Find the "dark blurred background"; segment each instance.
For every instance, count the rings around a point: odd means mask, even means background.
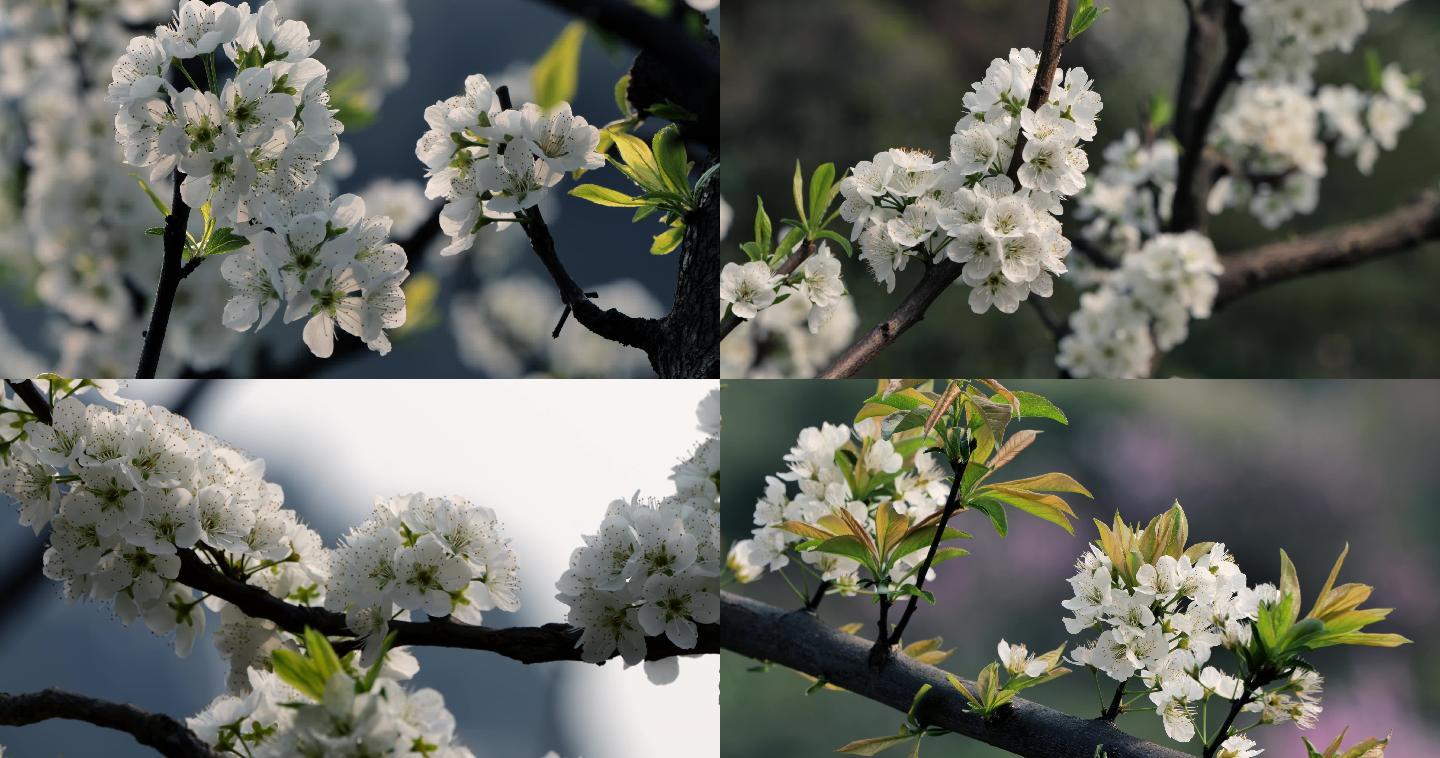
[[[1068,496],[1080,516],[1074,538],[1053,525],[1019,514],[1010,518],[1010,534],[999,539],[981,514],[961,514],[957,527],[975,534],[968,557],[944,565],[932,585],[938,605],[922,605],[906,638],[917,640],[941,635],[956,652],[941,668],[972,678],[993,657],[1000,638],[1043,652],[1069,639],[1061,622],[1074,563],[1095,533],[1092,516],[1108,521],[1117,510],[1129,521],[1147,520],[1179,499],[1189,516],[1192,541],[1223,540],[1252,584],[1277,581],[1280,547],[1295,561],[1308,606],[1345,542],[1352,547],[1340,580],[1374,585],[1372,605],[1397,609],[1378,630],[1402,633],[1416,643],[1396,649],[1330,648],[1312,658],[1326,681],[1318,727],[1303,733],[1292,724],[1260,728],[1251,733],[1266,749],[1265,758],[1303,758],[1302,735],[1323,746],[1348,725],[1352,741],[1394,732],[1389,758],[1426,758],[1440,754],[1440,695],[1432,685],[1440,669],[1434,634],[1440,613],[1437,597],[1440,475],[1433,463],[1440,421],[1439,384],[1431,382],[1133,381],[1007,381],[1007,387],[1041,392],[1069,414],[1069,427],[1040,419],[1023,425],[1045,431],[1014,465],[1016,477],[1056,470],[1072,474],[1095,494],[1095,501]],[[756,662],[727,652],[722,659],[723,757],[827,756],[851,740],[894,733],[905,715],[850,693],[822,691],[806,697],[807,681],[778,665],[764,674],[748,671]],[[762,493],[765,475],[783,470],[782,458],[804,426],[849,422],[876,384],[858,381],[729,381],[721,392],[725,411],[723,512],[726,546],[749,535],[754,502]],[[1086,718],[1100,712],[1091,676],[1083,670],[1025,693],[1034,700]],[[876,608],[862,600],[831,597],[821,606],[821,618],[831,625],[862,621],[873,626]],[[922,756],[995,756],[1007,754],[961,736],[925,740]],[[790,609],[800,605],[780,577],[769,574],[757,583],[726,588]],[[1146,711],[1120,717],[1125,730],[1166,743],[1159,718]]]
[[[793,213],[789,184],[797,158],[808,171],[820,163],[834,162],[839,172],[889,147],[906,146],[948,154],[948,138],[962,113],[961,98],[991,60],[1013,48],[1039,46],[1048,3],[999,0],[732,0],[727,6],[731,31],[723,43],[722,141],[727,157],[725,195],[737,215],[724,260],[740,260],[736,247],[750,227],[759,193],[776,219]],[[1245,297],[1206,321],[1192,322],[1190,339],[1162,361],[1155,375],[1238,377],[1339,376],[1380,377],[1431,376],[1440,369],[1440,343],[1434,339],[1440,304],[1431,293],[1440,268],[1435,244],[1355,268],[1284,283]],[[1244,213],[1229,210],[1212,224],[1213,239],[1221,253],[1382,213],[1437,183],[1440,134],[1434,73],[1440,65],[1434,38],[1440,30],[1440,3],[1416,1],[1388,13],[1370,13],[1371,26],[1354,53],[1322,56],[1316,82],[1365,84],[1364,48],[1371,47],[1410,73],[1426,75],[1421,90],[1431,105],[1401,137],[1398,150],[1382,155],[1371,177],[1360,176],[1351,158],[1332,157],[1317,211],[1269,233]],[[1142,123],[1138,112],[1157,91],[1173,98],[1185,28],[1183,7],[1175,0],[1122,1],[1063,52],[1062,67],[1084,66],[1104,98],[1099,137],[1088,146],[1092,170],[1099,171],[1104,145]],[[973,315],[963,297],[952,292],[930,309],[929,316],[864,369],[869,376],[948,370],[980,361],[993,374],[1055,376],[1053,341],[1029,307],[1009,317],[994,311]],[[865,331],[890,312],[919,276],[918,269],[900,275],[895,294],[887,295],[857,259],[845,261],[845,276]],[[1079,300],[1073,287],[1060,286],[1051,311],[1068,314]]]

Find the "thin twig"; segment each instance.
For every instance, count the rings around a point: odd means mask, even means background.
[[[960,490],[962,483],[962,462],[952,461],[953,481],[935,534],[925,557],[916,572],[916,590],[922,590],[928,573],[936,556],[949,520],[958,511]],[[906,628],[918,605],[918,594],[910,596],[907,606],[889,638],[890,645],[899,644]]]
[[[1117,688],[1110,704],[1102,714],[1101,719],[1108,722],[1114,722],[1121,712],[1123,707],[1123,699],[1125,692],[1125,682],[1121,682]]]
[[[1232,702],[1231,707],[1226,718],[1215,735],[1211,743],[1205,747],[1202,758],[1212,758],[1226,739],[1228,731],[1254,692],[1251,686],[1247,681],[1240,698]]]
[[[780,267],[775,270],[775,274],[783,280],[793,273],[817,248],[811,240],[804,240],[797,250],[787,257]],[[729,312],[721,323],[720,330],[720,340],[725,339],[743,320]]]
[[[182,278],[182,268],[190,209],[183,199],[181,188],[185,175],[177,168],[172,175],[174,185],[170,213],[166,218],[164,227],[162,264],[148,328],[145,333],[140,360],[136,373],[136,379],[155,378],[170,317],[178,287]]]
[[[40,422],[48,425],[52,423],[52,409],[44,393],[40,391],[33,381],[29,379],[15,381],[7,379],[6,383],[27,406]]]
[[[1205,10],[1192,16],[1191,35],[1187,37],[1187,53],[1180,95],[1187,100],[1177,104],[1176,135],[1180,150],[1176,179],[1176,190],[1171,206],[1170,231],[1203,229],[1206,223],[1205,199],[1209,191],[1209,172],[1204,170],[1204,145],[1221,100],[1231,85],[1239,80],[1239,64],[1250,43],[1250,37],[1241,17],[1241,8],[1232,0],[1218,0]],[[1208,87],[1201,92],[1199,83],[1200,71],[1206,50],[1213,49],[1216,30],[1223,25],[1225,35],[1226,53]],[[1192,44],[1199,48],[1192,52]]]

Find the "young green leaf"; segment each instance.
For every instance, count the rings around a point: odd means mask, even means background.
[[[663,232],[654,237],[650,251],[652,255],[665,255],[676,250],[683,241],[686,228],[683,220],[678,220]]]
[[[656,132],[652,140],[653,153],[663,178],[674,191],[683,197],[689,195],[689,165],[684,144],[676,127],[671,125]]]
[[[572,188],[568,194],[575,197],[600,205],[610,207],[639,207],[651,205],[641,198],[631,196],[610,188],[593,184],[583,184]]]
[[[543,109],[549,109],[562,102],[573,100],[578,86],[579,58],[586,27],[583,21],[573,21],[564,28],[551,46],[535,64],[532,74],[532,83],[535,94],[535,102]]]

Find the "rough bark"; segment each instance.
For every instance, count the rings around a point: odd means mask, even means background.
[[[1393,211],[1359,222],[1261,246],[1222,258],[1224,268],[1220,277],[1216,308],[1225,305],[1242,296],[1280,282],[1321,271],[1357,265],[1386,255],[1407,250],[1440,238],[1440,193],[1428,190],[1415,200]]]
[[[878,668],[871,667],[871,641],[830,628],[812,614],[799,611],[788,613],[763,603],[729,593],[722,593],[721,647],[748,657],[776,663],[815,677],[905,713],[922,684],[933,686],[915,713],[921,723],[940,727],[1020,755],[1035,758],[1091,758],[1099,753],[1114,758],[1181,758],[1185,753],[1134,737],[1101,719],[1085,720],[1021,698],[989,720],[967,711],[966,699],[948,681],[944,671],[897,654]],[[860,735],[836,735],[837,741]],[[975,685],[966,679],[967,688]]]

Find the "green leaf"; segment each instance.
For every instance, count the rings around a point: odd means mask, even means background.
[[[617,80],[614,90],[614,99],[621,116],[627,118],[633,114],[633,110],[628,99],[628,91],[631,80],[631,76],[628,72]]]
[[[801,226],[809,227],[804,206],[803,180],[803,176],[800,162],[797,159],[795,171],[792,183],[792,190],[794,203],[800,218]]]
[[[913,698],[910,707],[907,712],[907,719],[913,724],[919,725],[916,716],[916,711],[921,701],[932,688],[932,685],[926,683],[919,688]]]
[[[1038,394],[1024,391],[1013,392],[1019,402],[1019,418],[1047,418],[1068,425],[1068,419],[1064,413],[1048,399]]]
[[[865,756],[874,756],[883,751],[903,744],[913,738],[907,733],[902,733],[897,735],[869,738],[854,741],[838,748],[837,752]]]
[[[650,251],[654,255],[664,255],[674,251],[682,243],[686,229],[683,221],[678,221],[673,225],[654,237]]]
[[[153,236],[163,236],[166,228],[163,226],[149,227],[145,230],[145,234]]]
[[[383,642],[380,652],[368,670],[362,683],[363,691],[368,692],[372,689],[384,665],[385,658],[398,636],[398,632],[389,632]]]
[[[307,651],[317,672],[327,683],[334,674],[343,672],[345,669],[326,636],[311,628],[307,627],[304,634]]]
[[[1149,106],[1149,126],[1154,131],[1158,131],[1167,125],[1173,117],[1173,107],[1168,98],[1162,92],[1157,92],[1152,96]]]
[[[1383,65],[1380,57],[1377,51],[1373,48],[1367,48],[1365,52],[1365,59],[1368,76],[1371,88],[1375,90],[1379,90],[1383,88]]]
[[[774,240],[772,223],[763,203],[763,199],[757,196],[757,209],[754,224],[755,243],[768,255]]]
[[[889,557],[894,560],[924,549],[928,549],[934,538],[938,526],[929,526],[912,532],[901,541]],[[942,545],[945,541],[961,538],[969,539],[971,535],[947,526],[941,540]]]
[[[873,558],[866,546],[856,537],[849,535],[836,536],[820,541],[812,541],[804,543],[796,549],[803,549],[809,552],[817,552],[836,555],[853,559],[867,566],[874,564]]]
[[[648,105],[647,112],[651,115],[673,122],[693,122],[698,120],[698,116],[691,111],[670,101]]]
[[[653,152],[662,176],[670,187],[683,197],[690,195],[689,174],[689,167],[685,148],[677,127],[670,125],[656,132],[652,139]]]
[[[169,208],[159,196],[154,191],[148,182],[137,174],[131,173],[132,177],[136,178],[139,185],[160,213],[162,217],[168,217],[170,214]]]
[[[929,591],[923,590],[912,584],[904,584],[897,587],[894,594],[898,596],[915,596],[925,599],[929,604],[934,605],[935,601],[934,595]]]
[[[837,243],[844,251],[848,257],[853,257],[854,253],[850,241],[843,236],[832,230],[821,230],[815,234],[815,239],[826,239]]]
[[[797,227],[792,227],[782,240],[776,246],[773,257],[774,259],[773,263],[777,264],[782,260],[790,255],[792,250],[800,243],[804,235],[804,230]]]
[[[1109,11],[1108,7],[1100,9],[1095,8],[1092,0],[1080,0],[1075,13],[1072,18],[1067,37],[1067,41],[1074,39],[1089,28],[1102,14]]]
[[[250,244],[250,240],[237,234],[228,226],[215,231],[212,235],[204,253],[205,256],[222,255],[244,247]]]
[[[569,195],[600,205],[610,207],[642,207],[652,205],[641,198],[631,196],[610,188],[594,184],[582,184],[570,189]]]
[[[566,25],[552,45],[535,64],[532,74],[532,83],[535,95],[535,102],[543,109],[549,109],[562,102],[573,100],[577,90],[579,57],[586,29],[584,22],[575,21]]]
[[[1000,537],[1005,537],[1008,530],[1007,519],[1003,503],[997,500],[989,498],[982,498],[968,503],[969,506],[986,514],[990,519],[995,530]]]
[[[638,184],[648,190],[659,192],[667,191],[668,186],[662,179],[650,146],[644,141],[633,135],[618,133],[614,135],[616,149],[620,152],[623,165],[628,176]]]
[[[949,560],[966,556],[970,554],[968,550],[962,548],[952,547],[942,547],[937,550],[936,555],[930,566],[933,567]]]
[[[1292,625],[1298,617],[1302,601],[1301,592],[1296,571],[1293,563],[1285,551],[1281,548],[1280,552],[1281,560],[1281,571],[1279,588],[1282,593],[1291,597],[1292,601],[1288,606],[1289,613],[1286,621]]]
[[[296,689],[317,701],[323,701],[327,680],[321,678],[311,660],[294,651],[286,649],[276,649],[271,656],[272,667],[277,676]]]
[[[830,192],[835,174],[835,168],[833,163],[824,163],[815,169],[810,180],[808,196],[808,218],[815,222],[821,220],[829,206],[828,199],[832,196]]]

